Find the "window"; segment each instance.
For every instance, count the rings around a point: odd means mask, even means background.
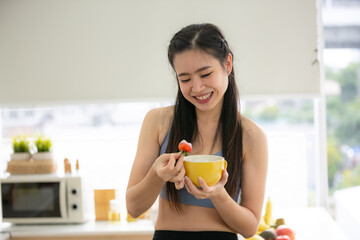
[[[358,239],[360,235],[358,228],[360,221],[356,214],[358,212],[357,203],[351,199],[358,199],[360,192],[360,150],[360,117],[359,113],[360,105],[360,37],[359,33],[360,25],[360,0],[326,0],[323,6],[323,14],[325,37],[324,61],[325,69],[325,83],[327,118],[327,137],[328,177],[330,212],[336,221],[343,229],[349,239]]]
[[[274,100],[250,101],[245,101],[243,105],[243,114],[248,116],[260,125],[266,133],[268,138],[269,158],[269,164],[266,196],[272,198],[274,205],[289,208],[315,206],[318,198],[317,187],[317,164],[318,160],[317,153],[318,130],[314,121],[314,107],[315,103],[314,99],[272,99]]]
[[[1,154],[2,170],[3,174],[6,168],[6,164],[12,151],[11,146],[11,137],[20,134],[31,136],[41,134],[50,137],[53,141],[53,149],[59,172],[63,172],[63,159],[68,157],[74,170],[76,160],[79,160],[81,171],[87,182],[93,189],[106,188],[115,188],[122,202],[122,208],[125,212],[125,192],[129,175],[136,151],[138,137],[143,119],[147,111],[153,108],[172,104],[171,101],[165,102],[112,103],[106,104],[78,105],[28,109],[1,109],[2,129]],[[313,165],[316,160],[315,145],[317,134],[314,123],[314,101],[310,99],[292,99],[278,100],[242,100],[242,112],[257,122],[264,130],[268,136],[270,161],[267,189],[266,195],[272,198],[274,206],[291,207],[303,207],[315,205],[316,192]]]

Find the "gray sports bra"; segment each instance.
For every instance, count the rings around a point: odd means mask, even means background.
[[[215,208],[211,200],[209,199],[198,199],[188,192],[185,187],[182,189],[177,191],[179,201],[183,204],[190,205],[198,206],[202,207]],[[162,145],[161,146],[160,151],[160,155],[164,153],[165,153],[168,144],[170,132],[170,130],[169,130]],[[160,193],[160,197],[164,199],[168,199],[166,193],[166,184],[165,184],[162,189]],[[239,186],[236,193],[234,198],[233,198],[235,202],[238,202],[240,194],[240,188]],[[213,155],[223,156],[222,155],[222,151],[221,151]],[[240,179],[238,185],[240,186]]]

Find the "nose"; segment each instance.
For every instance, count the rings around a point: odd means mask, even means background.
[[[201,78],[195,77],[194,79],[193,77],[193,81],[192,90],[194,92],[201,92],[204,88],[204,86]]]

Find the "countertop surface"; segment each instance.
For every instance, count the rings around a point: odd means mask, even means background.
[[[120,223],[111,223],[107,221],[89,221],[82,224],[60,225],[15,225],[4,223],[1,224],[1,231],[3,234],[8,233],[13,237],[25,237],[48,236],[84,236],[95,235],[148,235],[153,234],[154,230],[153,222],[149,220],[137,220],[139,221],[129,223],[125,221],[121,221]],[[277,218],[284,218],[287,224],[296,231],[296,240],[317,240],[321,239],[334,240],[348,240],[345,235],[342,229],[338,226],[324,208],[306,208],[304,209],[281,209],[283,210],[272,217]],[[238,239],[243,239],[240,235]]]
[[[149,220],[139,220],[134,222],[129,222],[123,221],[119,223],[112,223],[108,221],[89,221],[82,224],[63,224],[29,225],[19,225],[9,224],[3,223],[1,227],[1,233],[10,233],[14,237],[24,237],[47,236],[70,236],[103,235],[132,235],[153,234],[154,230],[154,224]]]
[[[9,240],[10,238],[10,234],[8,233],[0,233],[0,240]]]

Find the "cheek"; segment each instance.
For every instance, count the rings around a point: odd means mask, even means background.
[[[224,71],[223,78],[223,83],[225,88],[227,89],[229,82],[229,77],[227,73],[225,72]]]
[[[188,89],[189,87],[183,84],[179,84],[179,85],[180,90],[185,97],[186,93],[187,95],[189,90]]]
[[[227,89],[229,82],[228,75],[226,75],[224,79],[224,84],[223,82],[225,89]]]
[[[220,74],[215,78],[213,80],[213,86],[215,86],[219,89],[225,89],[226,91],[228,84],[228,78],[227,74]]]

